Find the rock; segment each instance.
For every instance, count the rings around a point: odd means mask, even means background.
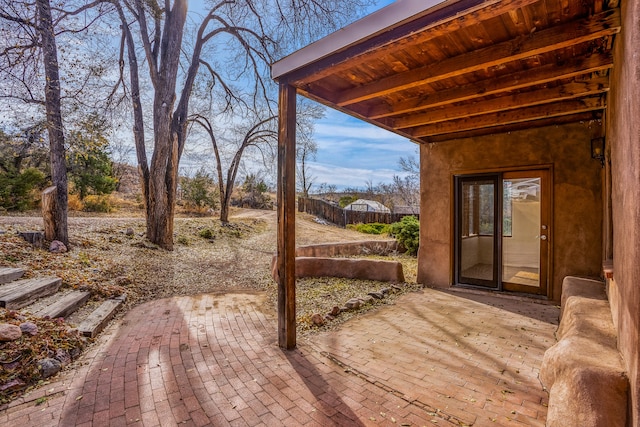
[[[60,362],[62,366],[64,366],[68,365],[71,361],[71,357],[68,351],[64,349],[60,348],[56,350],[55,359],[59,361]]]
[[[402,289],[401,287],[395,284],[392,284],[391,287],[392,290],[395,291],[401,291]]]
[[[0,385],[0,392],[10,392],[20,390],[27,386],[26,385],[22,380],[18,379],[12,379]]]
[[[38,329],[37,325],[31,322],[24,322],[19,325],[19,327],[22,333],[27,334],[33,336],[37,335],[38,331]]]
[[[341,312],[345,312],[349,311],[349,308],[345,306],[341,307],[340,310]]]
[[[326,314],[324,317],[325,320],[328,321],[332,321],[336,318],[335,317],[329,314]]]
[[[362,304],[362,300],[361,300],[357,298],[352,298],[345,303],[345,306],[350,310],[354,310],[360,308],[360,307]]]
[[[22,336],[22,332],[20,327],[12,324],[4,323],[0,323],[0,342],[14,341],[18,339]]]
[[[384,294],[381,292],[369,292],[368,295],[376,299],[382,299],[384,298]]]
[[[52,358],[46,358],[38,361],[38,368],[43,378],[47,378],[52,376],[58,373],[62,367],[61,363],[57,360]]]
[[[311,320],[314,326],[322,326],[324,323],[324,319],[320,314],[316,313],[317,314],[312,315]]]
[[[335,317],[335,316],[339,315],[341,310],[340,309],[338,306],[334,306],[329,314]]]
[[[53,240],[50,245],[50,249],[49,247],[50,252],[55,253],[63,253],[67,252],[67,247],[61,242],[57,240]]]
[[[383,287],[380,291],[383,295],[387,295],[390,291],[390,288],[386,287],[384,289]]]
[[[371,304],[376,299],[373,296],[369,295],[368,295],[364,297],[363,300],[365,304]]]
[[[130,226],[125,232],[126,235],[128,236],[132,236],[134,235],[134,231]]]
[[[80,356],[81,352],[81,348],[77,347],[74,347],[70,349],[69,353],[72,359],[76,359]]]

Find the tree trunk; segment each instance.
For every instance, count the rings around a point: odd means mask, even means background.
[[[56,187],[57,194],[54,218],[54,232],[55,240],[59,240],[68,246],[67,209],[68,211],[67,179],[65,158],[64,137],[61,110],[59,71],[55,35],[53,28],[50,4],[48,0],[37,0],[38,16],[38,32],[41,40],[46,81],[45,90],[47,128],[49,136],[52,184]]]

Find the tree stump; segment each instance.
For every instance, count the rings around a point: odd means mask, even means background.
[[[51,186],[42,191],[42,212],[44,224],[44,237],[50,241],[55,239],[55,212],[56,208],[57,186]]]
[[[42,232],[38,231],[29,231],[25,232],[19,232],[18,234],[25,240],[30,243],[35,247],[40,248],[42,248],[43,244],[44,236]]]

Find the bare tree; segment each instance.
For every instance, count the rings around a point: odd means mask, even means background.
[[[52,5],[49,0],[37,0],[33,2],[0,0],[0,18],[2,33],[0,48],[0,73],[3,77],[3,84],[0,97],[6,103],[19,102],[26,107],[26,111],[34,115],[41,114],[40,110],[44,108],[49,145],[51,180],[57,189],[54,216],[54,238],[68,244],[67,209],[67,179],[65,159],[65,141],[63,117],[63,98],[76,103],[82,102],[83,92],[93,77],[97,73],[97,69],[84,73],[66,73],[82,75],[73,90],[68,89],[64,94],[61,86],[59,54],[57,43],[58,38],[65,34],[83,35],[102,13],[101,1],[80,2],[66,1]],[[83,19],[71,19],[83,14]],[[17,110],[17,106],[11,105],[10,110]]]
[[[324,116],[324,109],[316,104],[302,101],[298,104],[296,137],[297,141],[296,152],[297,162],[297,179],[299,191],[304,197],[308,197],[310,190],[313,185],[315,177],[310,174],[308,162],[315,160],[318,149],[317,143],[313,138],[315,120]]]
[[[207,132],[212,144],[215,158],[220,201],[220,220],[224,223],[228,222],[229,208],[233,191],[243,154],[249,148],[261,149],[263,147],[273,146],[277,140],[277,132],[275,128],[276,116],[272,115],[261,119],[257,116],[253,125],[237,127],[232,134],[233,141],[226,141],[225,147],[235,146],[231,160],[226,167],[226,180],[224,176],[224,167],[219,138],[216,138],[216,133],[210,120],[202,115],[196,114],[191,116],[191,121],[201,127]]]
[[[310,190],[314,183],[315,177],[310,174],[308,162],[314,160],[318,149],[317,143],[312,139],[306,139],[296,146],[296,151],[298,163],[297,167],[299,190],[304,197],[308,197]]]
[[[195,38],[188,52],[183,39],[187,15],[187,0],[166,0],[162,4],[155,0],[112,0],[116,6],[123,32],[121,46],[126,49],[129,66],[130,88],[134,120],[134,137],[146,208],[147,226],[147,238],[166,249],[173,249],[173,228],[178,166],[186,142],[189,106],[195,80],[202,65],[211,80],[222,87],[227,100],[235,99],[235,93],[226,81],[241,79],[252,88],[257,99],[261,93],[266,99],[269,91],[268,66],[282,41],[301,39],[291,36],[311,28],[316,31],[320,28],[330,30],[340,23],[352,18],[358,6],[367,1],[309,0],[291,2],[280,0],[248,0],[238,1],[220,0],[213,3],[197,28]],[[144,51],[146,65],[153,88],[153,154],[149,163],[144,144],[144,117],[140,100],[140,80],[139,71],[143,64],[138,61],[136,45]],[[230,45],[238,60],[221,62],[206,60],[205,50],[214,55]],[[304,25],[292,25],[292,20],[304,20]],[[176,93],[179,76],[181,80],[179,97]],[[236,74],[232,75],[223,72],[235,68]],[[188,64],[180,64],[183,56],[188,58]],[[135,38],[133,28],[137,28]]]
[[[0,14],[0,18],[12,24],[19,34],[15,39],[21,39],[22,43],[17,40],[12,46],[6,46],[3,53],[3,72],[14,73],[14,61],[19,62],[21,54],[27,53],[30,59],[37,59],[37,54],[41,51],[44,72],[44,100],[38,99],[34,96],[25,99],[29,102],[42,105],[46,108],[46,125],[48,133],[50,149],[51,179],[57,189],[57,193],[54,215],[54,238],[68,245],[67,208],[67,179],[65,161],[65,152],[61,105],[61,96],[57,48],[50,2],[46,0],[36,0],[34,8],[27,4],[13,4],[11,9],[4,9]],[[38,61],[29,61],[20,65],[28,67],[37,67]],[[27,87],[33,82],[21,80]],[[35,88],[28,87],[28,92],[33,93]]]

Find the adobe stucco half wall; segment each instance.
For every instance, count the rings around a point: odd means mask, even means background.
[[[562,279],[568,275],[600,276],[602,261],[602,170],[600,162],[592,159],[590,155],[590,139],[600,131],[600,123],[589,123],[547,127],[467,139],[422,145],[420,149],[421,171],[421,195],[420,242],[418,270],[418,281],[428,286],[445,287],[452,285],[453,205],[453,175],[515,169],[526,167],[532,169],[551,166],[552,202],[552,223],[550,227],[550,240],[552,247],[550,268],[552,272],[550,286],[553,300],[560,301]]]

